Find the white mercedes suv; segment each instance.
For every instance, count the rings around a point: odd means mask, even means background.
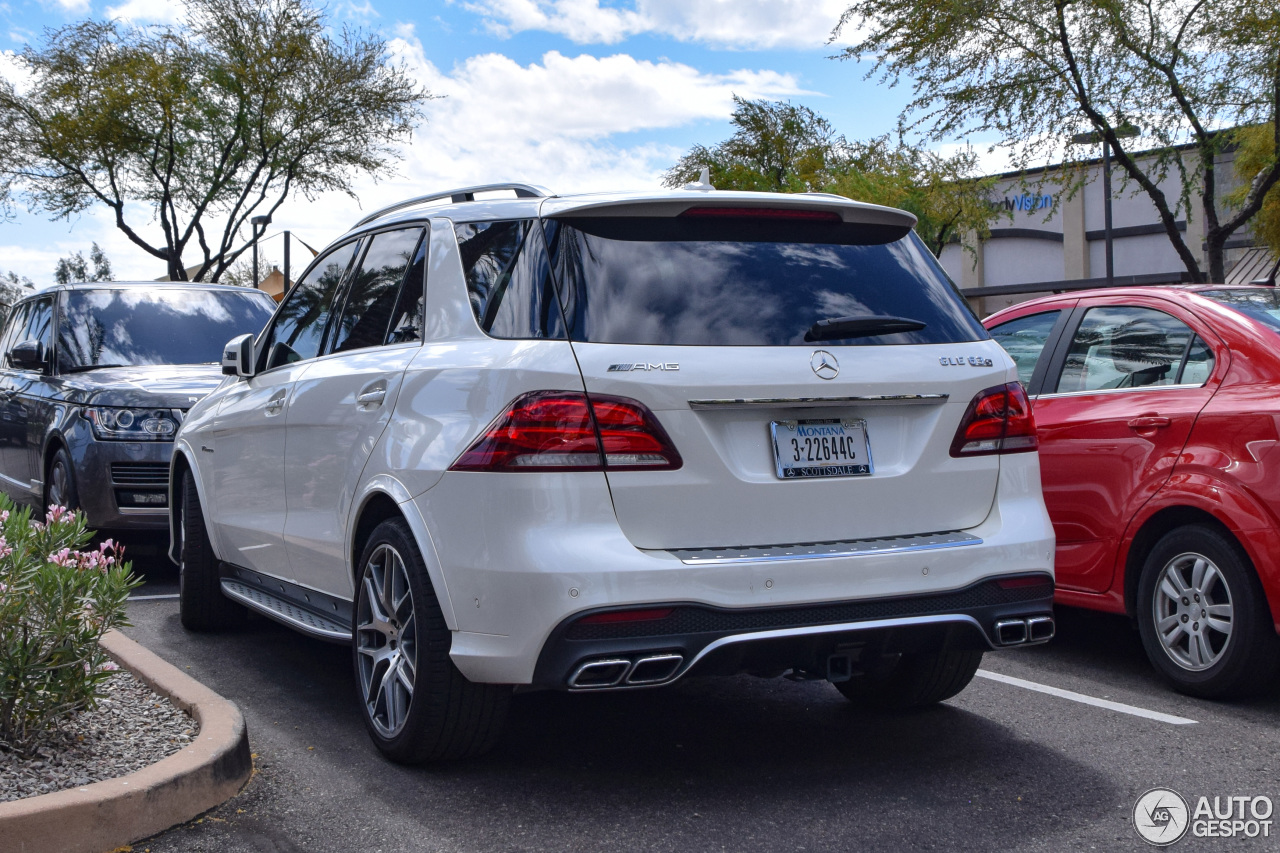
[[[176,438],[171,478],[172,557],[181,565],[181,619],[190,630],[219,630],[253,609],[312,636],[350,644],[367,730],[392,761],[415,762],[477,754],[498,739],[513,688],[600,691],[655,687],[693,676],[742,673],[825,678],[852,701],[887,709],[946,700],[969,684],[985,650],[1045,641],[1053,635],[1053,533],[1041,498],[1034,423],[1013,363],[982,328],[918,237],[911,214],[828,195],[721,192],[696,184],[676,191],[562,196],[528,185],[473,187],[413,199],[368,216],[319,256],[260,333],[227,344],[223,385],[190,410]]]

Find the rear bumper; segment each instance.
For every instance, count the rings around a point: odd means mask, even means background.
[[[943,649],[985,650],[1047,641],[1053,636],[1052,607],[1054,584],[1049,574],[1033,574],[983,581],[953,592],[883,599],[833,602],[797,607],[730,609],[683,603],[646,606],[672,611],[663,618],[629,622],[583,623],[584,618],[610,613],[605,609],[576,615],[557,626],[542,649],[532,681],[536,687],[580,690],[630,688],[668,684],[688,675],[728,675],[745,672],[775,675],[793,669],[826,676],[833,656],[845,659],[845,675],[894,654]]]

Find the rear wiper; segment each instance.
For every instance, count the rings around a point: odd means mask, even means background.
[[[819,321],[813,324],[803,337],[806,342],[875,336],[916,331],[926,328],[926,324],[916,320],[900,317],[871,315],[838,317]]]

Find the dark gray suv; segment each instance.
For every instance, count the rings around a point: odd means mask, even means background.
[[[258,290],[207,284],[132,282],[58,286],[32,295],[14,305],[0,335],[0,488],[18,502],[43,506],[54,503],[83,509],[91,527],[114,529],[164,529],[167,525],[167,483],[173,437],[187,409],[221,382],[220,358],[223,344],[232,336],[261,330],[275,307],[271,299]]]

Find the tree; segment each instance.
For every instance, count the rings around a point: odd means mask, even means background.
[[[1226,218],[1220,218],[1215,158],[1233,143],[1234,134],[1219,129],[1272,121],[1280,107],[1280,13],[1274,4],[1239,0],[961,0],[860,0],[846,9],[832,36],[853,25],[861,39],[842,53],[843,58],[875,57],[869,74],[894,84],[909,79],[915,95],[902,116],[908,128],[922,130],[928,138],[949,140],[981,132],[997,131],[1020,167],[1060,151],[1066,135],[1078,129],[1094,131],[1108,144],[1115,162],[1151,200],[1174,248],[1195,281],[1224,278],[1224,247],[1228,237],[1257,212],[1267,191],[1280,180],[1280,162],[1273,156],[1250,178],[1248,195]],[[1207,270],[1178,229],[1178,214],[1204,217]],[[1144,136],[1127,143],[1117,131],[1130,123],[1142,127]],[[1172,197],[1158,186],[1167,176],[1176,175],[1178,190]],[[1063,169],[1063,181],[1080,181],[1081,170]],[[1199,211],[1191,210],[1197,191],[1203,195]],[[1139,156],[1133,146],[1152,146]]]
[[[93,270],[79,251],[58,260],[55,270],[55,279],[58,284],[66,284],[76,282],[97,282],[114,280],[110,262],[96,242],[91,245],[90,258]]]
[[[696,179],[704,165],[709,167],[711,183],[719,189],[778,192],[832,192],[859,200],[907,209],[918,217],[917,231],[936,255],[954,235],[967,231],[988,235],[990,222],[1000,213],[987,200],[994,180],[976,178],[977,155],[968,150],[949,157],[912,148],[901,141],[894,145],[887,136],[851,144],[824,118],[808,108],[784,102],[751,101],[736,97],[731,121],[736,129],[732,137],[711,148],[696,144],[663,178],[664,185],[675,188]]]
[[[1242,179],[1242,184],[1226,196],[1227,203],[1233,208],[1240,207],[1247,197],[1251,187],[1249,181],[1253,176],[1275,157],[1275,132],[1272,124],[1264,124],[1239,129],[1236,133],[1237,143],[1235,166],[1237,176]],[[1275,255],[1280,256],[1280,185],[1276,185],[1265,195],[1259,210],[1252,223],[1254,236]]]
[[[732,137],[711,148],[696,144],[663,178],[663,185],[677,187],[697,179],[703,166],[709,166],[711,183],[719,188],[773,192],[802,192],[815,190],[830,183],[833,169],[839,170],[845,158],[845,143],[828,121],[806,107],[784,102],[746,100],[735,95],[731,122],[736,129]]]
[[[190,266],[196,279],[214,281],[250,246],[249,218],[274,212],[290,197],[336,191],[351,195],[354,176],[384,172],[398,156],[395,143],[409,135],[429,94],[387,60],[385,43],[377,37],[344,29],[331,35],[323,12],[303,0],[187,0],[182,25],[137,27],[118,21],[85,21],[47,32],[42,48],[27,47],[20,57],[31,77],[21,91],[6,80],[0,87],[0,189],[10,191],[56,218],[65,218],[104,204],[127,239],[164,264],[170,280],[187,280]],[[135,216],[139,206],[161,226],[159,241],[144,235]],[[198,256],[196,265],[183,260],[190,252]]]

